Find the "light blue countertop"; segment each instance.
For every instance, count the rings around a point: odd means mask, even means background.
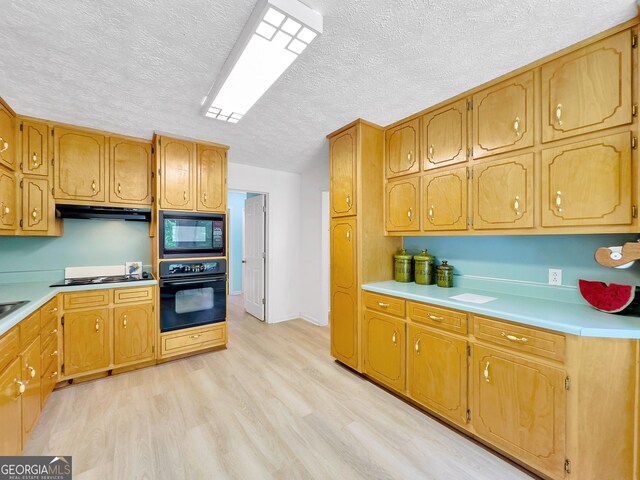
[[[580,304],[508,294],[497,293],[492,291],[454,287],[450,288],[441,288],[434,285],[420,285],[413,283],[400,283],[393,280],[362,285],[362,289],[368,291],[466,311],[546,329],[580,336],[635,339],[640,339],[640,317],[604,313],[593,308],[586,303]],[[497,298],[495,300],[482,304],[472,303],[449,298],[465,293],[469,293]]]
[[[156,285],[158,282],[152,279],[132,282],[127,282],[104,284],[97,284],[67,287],[50,287],[51,281],[43,282],[29,282],[0,284],[0,303],[23,301],[29,302],[0,320],[0,336],[2,335],[29,315],[60,293],[76,291],[80,291],[115,288],[138,287]]]

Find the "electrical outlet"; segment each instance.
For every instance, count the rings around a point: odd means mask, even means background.
[[[553,285],[560,286],[562,285],[562,270],[560,269],[549,269],[548,272],[548,281],[549,285]]]

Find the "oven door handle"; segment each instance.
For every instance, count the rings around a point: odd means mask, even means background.
[[[226,281],[226,275],[221,276],[199,277],[191,277],[190,279],[178,280],[160,280],[160,287],[169,286],[178,286],[191,285],[201,283],[218,282],[222,282]]]

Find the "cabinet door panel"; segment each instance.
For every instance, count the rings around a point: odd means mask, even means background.
[[[35,339],[31,344],[21,355],[21,374],[22,380],[26,387],[25,391],[22,395],[22,443],[24,447],[29,436],[35,427],[40,414],[40,410],[41,400],[40,396],[41,372],[40,343],[39,339]]]
[[[473,99],[473,157],[478,158],[532,146],[534,135],[534,114],[533,110],[534,88],[534,81],[533,72],[528,72],[474,94]]]
[[[472,226],[476,229],[532,228],[534,224],[534,193],[533,189],[534,175],[534,156],[532,153],[474,166],[473,171],[473,195],[474,221]]]
[[[357,212],[356,193],[357,153],[357,127],[354,126],[330,140],[330,165],[331,187],[331,217],[340,216],[355,215]]]
[[[423,230],[427,231],[442,230],[467,230],[467,169],[464,167],[444,172],[425,175],[422,179],[422,208]]]
[[[627,30],[618,34],[555,60],[543,66],[541,70],[542,86],[542,109],[543,141],[546,142],[625,124],[632,123],[632,96],[631,92],[632,60],[631,31]]]
[[[364,318],[363,334],[364,342],[365,373],[398,391],[404,391],[405,387],[405,322],[377,312],[366,311]]]
[[[54,197],[59,200],[88,201],[92,203],[105,202],[105,136],[82,131],[56,127],[54,131]]]
[[[43,178],[35,178],[23,177],[23,206],[22,218],[23,216],[22,229],[25,231],[30,231],[47,232],[54,212],[50,211],[49,186],[48,180]]]
[[[21,405],[21,396],[19,392],[19,385],[17,382],[21,381],[21,368],[20,356],[2,372],[0,372],[0,426],[0,455],[4,456],[11,455],[19,455],[22,449]]]
[[[17,224],[16,206],[17,186],[15,175],[14,173],[0,166],[0,231],[14,231]]]
[[[425,170],[467,161],[467,100],[464,99],[425,115],[422,119],[422,144],[423,164]]]
[[[336,219],[331,221],[331,271],[332,285],[345,289],[351,289],[356,288],[356,218],[350,218],[348,219]]]
[[[16,144],[15,140],[16,136],[16,122],[14,114],[0,101],[0,166],[4,166],[15,171],[17,162],[16,157]]]
[[[197,210],[208,212],[226,212],[226,152],[224,149],[203,145],[197,145],[198,182],[197,201]]]
[[[386,226],[388,231],[415,231],[419,230],[419,198],[420,193],[419,186],[420,179],[417,176],[409,179],[404,179],[389,181],[386,185]]]
[[[542,226],[607,225],[623,225],[632,223],[631,198],[631,133],[614,135],[554,148],[542,150]]]
[[[564,476],[566,398],[564,386],[565,374],[562,370],[533,362],[522,358],[475,345],[473,354],[474,396],[474,426],[478,435],[506,451],[511,452],[535,468],[555,478]]]
[[[64,374],[68,376],[80,373],[106,368],[111,364],[111,323],[108,308],[77,312],[66,312],[64,316]]]
[[[163,137],[160,139],[161,145],[160,150],[161,168],[161,185],[160,206],[162,209],[193,210],[194,204],[192,196],[193,180],[193,172],[195,153],[195,144],[189,142]]]
[[[447,334],[433,332],[427,329],[409,324],[408,329],[408,368],[407,379],[409,394],[417,401],[454,421],[459,424],[466,424],[467,398],[467,341]]]
[[[419,172],[420,168],[419,161],[419,119],[415,119],[390,129],[385,132],[386,157],[386,177],[391,178],[402,175]]]
[[[332,287],[331,300],[331,321],[330,325],[331,335],[331,353],[333,357],[346,364],[354,368],[358,368],[358,351],[357,344],[359,332],[358,333],[357,311],[357,295],[354,290],[344,290]]]
[[[48,176],[50,159],[49,148],[50,129],[46,124],[24,121],[22,125],[22,171],[26,174]]]
[[[109,196],[110,202],[114,203],[144,205],[150,205],[152,193],[151,182],[151,144],[144,142],[138,142],[111,136],[109,140],[110,146],[110,174],[111,182]]]
[[[114,308],[115,335],[114,340],[114,364],[122,364],[135,361],[141,361],[150,360],[154,357],[153,346],[153,334],[154,330],[152,310],[152,304],[144,304],[119,307]]]

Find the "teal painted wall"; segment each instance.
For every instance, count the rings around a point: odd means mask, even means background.
[[[230,280],[229,289],[230,293],[238,293],[242,292],[242,268],[243,246],[243,228],[244,204],[248,194],[239,192],[228,192],[229,226],[229,235],[230,239],[229,252],[229,260]]]
[[[144,265],[151,265],[151,243],[148,233],[149,224],[145,222],[128,222],[121,220],[89,220],[68,219],[64,220],[64,237],[0,237],[0,276],[18,272],[42,272],[43,278],[63,277],[63,269],[69,266],[110,265],[123,264],[127,261],[142,261]]]
[[[548,268],[560,268],[563,272],[563,285],[576,287],[579,278],[600,281],[640,285],[640,262],[625,270],[606,268],[596,263],[593,257],[596,249],[602,246],[613,246],[636,240],[638,235],[554,235],[550,236],[498,236],[476,237],[404,237],[404,244],[408,251],[414,254],[425,248],[436,257],[436,264],[440,264],[443,259],[453,265],[457,275],[486,277],[548,284]]]

